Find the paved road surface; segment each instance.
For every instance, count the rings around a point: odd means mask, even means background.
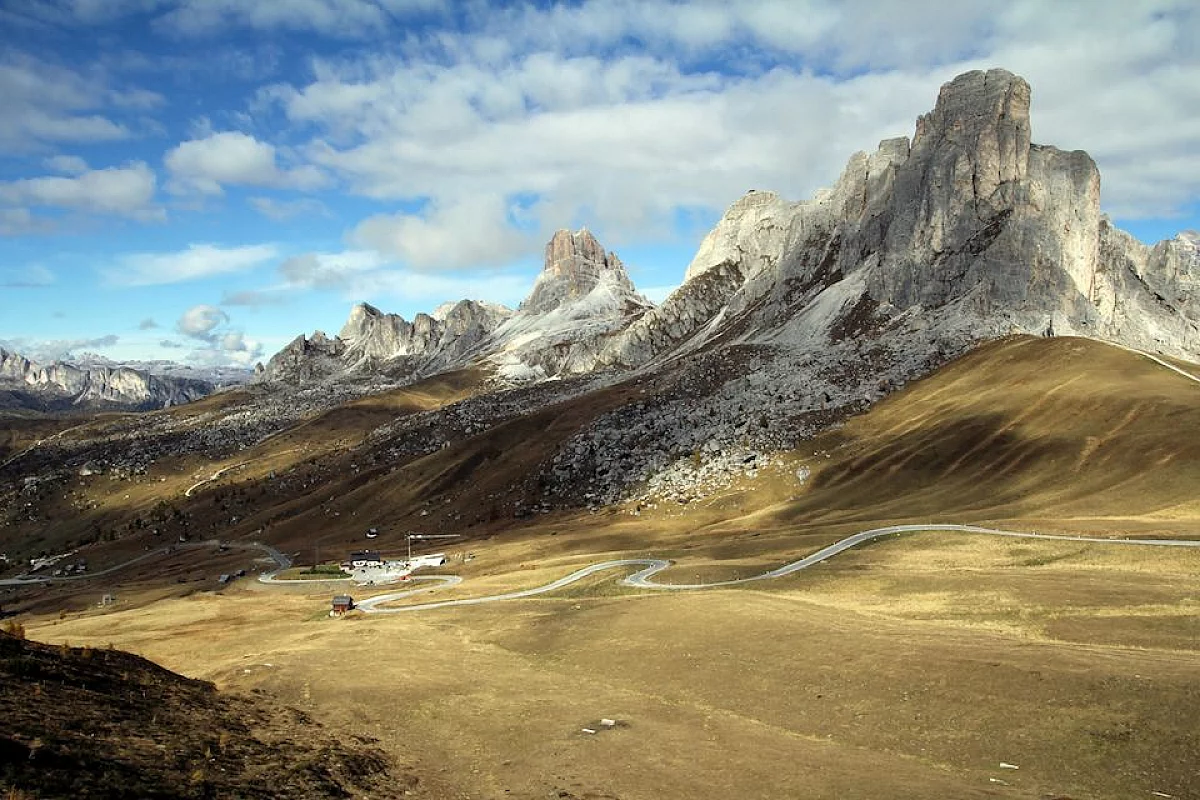
[[[1031,539],[1058,540],[1133,546],[1200,547],[1200,540],[1144,539],[1112,539],[1097,537],[1057,535],[1007,531],[969,525],[934,524],[888,526],[855,533],[803,558],[790,562],[770,571],[750,577],[716,582],[687,584],[661,583],[652,580],[653,576],[670,566],[671,561],[663,559],[624,559],[607,561],[587,566],[548,584],[530,589],[488,596],[396,607],[380,607],[386,603],[414,593],[410,592],[377,596],[358,603],[358,607],[368,613],[399,613],[498,602],[535,596],[555,591],[601,571],[638,566],[644,568],[620,580],[621,584],[638,588],[660,590],[693,590],[742,585],[786,576],[822,562],[848,549],[870,541],[910,532],[929,531],[959,532]],[[458,576],[426,576],[425,580],[453,578]]]

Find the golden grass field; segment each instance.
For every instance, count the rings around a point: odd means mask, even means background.
[[[669,594],[620,588],[611,573],[542,598],[397,615],[326,617],[329,591],[238,583],[219,592],[197,580],[186,597],[162,576],[216,568],[183,564],[120,578],[117,607],[94,608],[97,589],[47,592],[26,620],[30,639],[121,647],[234,691],[262,688],[341,732],[367,734],[421,780],[411,796],[434,798],[1105,798],[1200,798],[1200,550],[1008,539],[956,533],[920,533],[880,541],[788,578],[741,588]],[[1021,338],[990,344],[905,389],[716,498],[682,507],[545,515],[518,527],[482,526],[452,551],[478,555],[453,569],[467,580],[430,598],[472,596],[542,584],[588,563],[622,555],[657,555],[678,561],[661,579],[684,581],[743,576],[789,561],[856,530],[899,522],[979,522],[1014,529],[1120,536],[1200,536],[1200,386],[1135,355],[1082,340]],[[358,545],[362,522],[389,510],[402,517],[421,490],[452,503],[479,503],[485,488],[511,481],[555,439],[592,413],[585,398],[550,418],[515,424],[348,487],[327,487],[360,512],[343,532],[321,527],[312,500],[277,528],[280,543],[300,549],[318,530],[329,547]],[[273,454],[303,444],[284,435],[272,440]],[[802,463],[814,473],[803,487],[793,477]],[[620,400],[620,388],[595,401],[603,408]]]

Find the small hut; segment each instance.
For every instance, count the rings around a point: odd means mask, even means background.
[[[332,604],[331,615],[338,616],[343,615],[354,608],[353,600],[351,596],[347,595],[338,595],[333,597]]]

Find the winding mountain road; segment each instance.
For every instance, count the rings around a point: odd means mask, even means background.
[[[498,602],[541,595],[558,590],[594,574],[611,569],[639,566],[644,568],[620,580],[621,585],[644,589],[680,591],[735,586],[783,577],[815,565],[853,547],[885,537],[912,532],[946,531],[1030,539],[1070,541],[1117,545],[1156,546],[1200,548],[1200,540],[1148,539],[1120,539],[1007,531],[976,526],[949,524],[916,524],[880,527],[853,534],[809,555],[769,571],[751,577],[704,583],[680,584],[655,582],[653,576],[671,566],[671,561],[663,559],[622,559],[606,561],[587,566],[543,586],[495,595],[387,608],[382,605],[422,590],[381,595],[361,601],[356,606],[367,613],[399,613]],[[462,581],[455,576],[424,576],[424,580],[441,579],[451,586]]]

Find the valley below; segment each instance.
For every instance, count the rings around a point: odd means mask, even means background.
[[[5,588],[4,608],[17,611],[31,640],[127,650],[235,695],[259,691],[310,716],[338,737],[368,737],[404,779],[395,796],[485,798],[846,797],[1195,798],[1194,765],[1200,762],[1200,674],[1200,549],[996,537],[929,530],[882,538],[785,577],[736,587],[671,592],[620,585],[621,570],[602,572],[544,596],[398,614],[328,615],[330,594],[350,591],[357,601],[395,587],[266,586],[252,578],[273,565],[258,552],[202,547],[144,561],[101,579]],[[476,523],[471,513],[488,495],[466,463],[486,463],[491,480],[520,484],[527,453],[561,433],[539,423],[520,449],[500,450],[504,429],[414,460],[398,470],[364,471],[327,495],[250,503],[223,538],[232,543],[263,538],[307,564],[312,541],[333,559],[358,546],[367,525],[381,526],[373,547],[400,554],[408,525],[457,531],[440,574],[458,574],[464,582],[395,601],[411,604],[532,589],[601,559],[662,558],[672,563],[655,581],[691,584],[736,579],[776,568],[857,531],[888,524],[971,523],[1013,530],[1104,538],[1198,538],[1200,457],[1186,431],[1198,423],[1200,385],[1146,358],[1088,340],[1015,338],[985,345],[793,451],[780,452],[700,500],[631,500],[608,508],[560,508]],[[375,421],[365,412],[304,424],[335,442],[320,455],[320,435],[301,451],[286,430],[253,450],[208,463],[157,463],[113,494],[111,477],[88,487],[81,502],[132,515],[137,497],[169,497],[196,529],[219,512],[212,498],[249,498],[297,465],[329,476],[368,460],[365,432]],[[394,520],[388,498],[421,484],[433,513]],[[154,534],[140,532],[87,551],[94,571]],[[569,401],[557,418],[596,413],[612,401]],[[187,495],[193,471],[211,475],[232,461],[244,462]],[[223,586],[213,579],[240,564],[252,573]],[[288,518],[258,530],[282,506]]]

